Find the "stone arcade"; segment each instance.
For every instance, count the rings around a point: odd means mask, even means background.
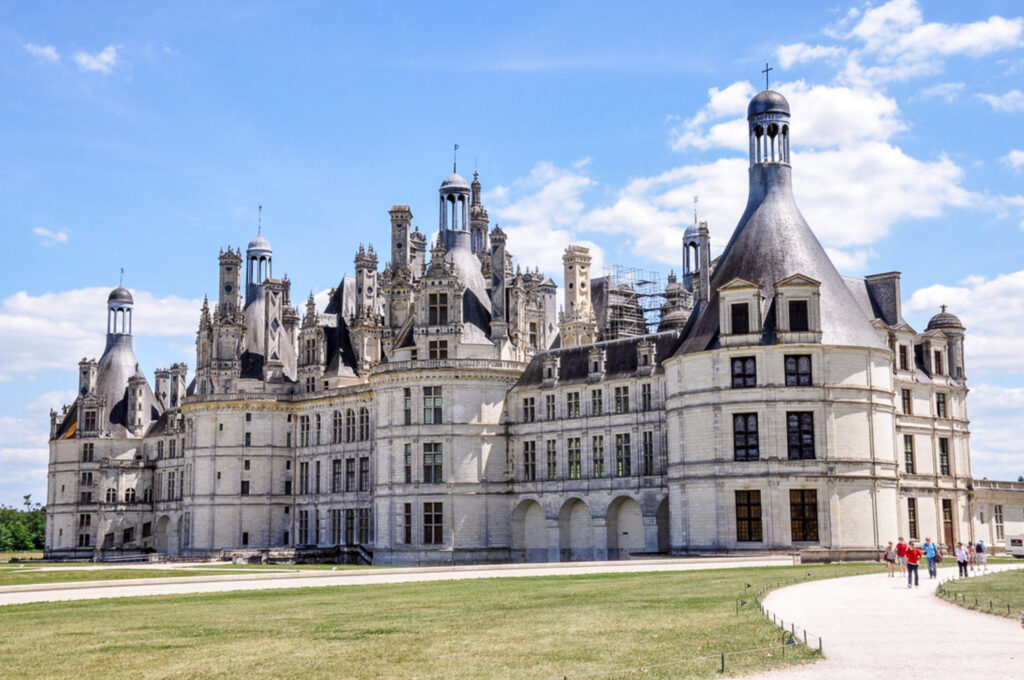
[[[102,558],[144,551],[201,556],[237,553],[284,559],[336,559],[384,564],[621,559],[637,554],[777,550],[834,556],[872,553],[895,536],[934,537],[944,544],[981,538],[1001,548],[1005,535],[1024,530],[1024,484],[971,479],[963,324],[944,309],[919,334],[902,319],[899,273],[852,278],[839,275],[795,205],[791,189],[789,106],[780,94],[767,90],[752,98],[749,112],[749,202],[723,254],[712,262],[706,224],[696,224],[685,233],[682,280],[670,276],[656,333],[647,327],[631,287],[592,273],[587,249],[571,245],[564,254],[564,308],[556,312],[556,285],[538,271],[513,267],[504,232],[490,227],[477,176],[470,185],[454,172],[440,185],[437,242],[414,229],[409,205],[390,209],[391,259],[382,270],[372,245],[356,253],[354,276],[344,276],[321,312],[310,296],[302,316],[292,305],[290,281],[273,277],[271,245],[261,234],[245,249],[220,252],[218,299],[200,310],[194,379],[188,387],[182,363],[155,372],[154,390],[140,371],[132,350],[132,294],[119,286],[108,297],[107,346],[100,360],[81,360],[79,397],[51,419],[46,556]]]

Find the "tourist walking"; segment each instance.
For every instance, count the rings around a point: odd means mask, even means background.
[[[907,569],[907,588],[919,587],[918,573],[919,561],[922,555],[922,551],[915,547],[914,542],[910,541],[907,547],[905,556]]]
[[[903,537],[899,537],[898,542],[896,546],[899,565],[900,573],[901,575],[907,573],[907,562],[906,555],[907,547]]]
[[[975,568],[976,560],[976,554],[974,550],[973,544],[969,542],[964,545],[968,555],[968,560],[970,571],[973,572]]]
[[[987,572],[987,550],[983,540],[979,539],[975,547],[976,554],[976,558],[978,565],[980,571]]]
[[[921,549],[927,561],[929,577],[931,579],[937,578],[937,569],[936,564],[938,553],[938,549],[936,544],[930,541],[930,537],[926,537],[925,541]]]
[[[962,542],[958,542],[956,547],[955,554],[959,572],[958,574],[960,578],[964,578],[968,577],[968,573],[969,549],[965,547]]]
[[[889,541],[888,546],[883,553],[883,559],[887,567],[889,577],[894,577],[895,566],[898,558],[897,551],[892,541]]]

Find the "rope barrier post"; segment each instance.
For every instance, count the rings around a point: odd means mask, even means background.
[[[726,671],[726,655],[723,651],[723,653],[721,653],[721,670],[720,672],[724,674]]]
[[[819,635],[818,646],[818,648],[819,654],[823,653],[822,646],[822,639]]]

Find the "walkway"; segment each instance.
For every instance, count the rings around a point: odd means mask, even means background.
[[[747,567],[793,565],[791,557],[767,557],[760,559],[738,558],[692,558],[599,562],[581,562],[479,566],[350,569],[334,571],[319,570],[257,571],[220,575],[166,578],[134,579],[53,584],[36,584],[0,587],[0,605],[119,597],[333,586],[363,585],[484,578],[700,570]]]
[[[933,595],[939,580],[928,580],[926,566],[920,588],[908,589],[905,579],[878,574],[810,582],[780,589],[769,594],[764,601],[764,607],[784,620],[823,638],[826,660],[809,666],[760,674],[752,677],[768,680],[813,678],[835,680],[909,676],[953,678],[1024,679],[1024,629],[1015,621],[994,615],[968,610],[944,601]],[[950,578],[956,574],[956,567],[939,569],[940,580]],[[991,565],[990,572],[1022,567],[1015,565]]]

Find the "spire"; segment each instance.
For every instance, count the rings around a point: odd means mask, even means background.
[[[260,204],[258,207],[258,236],[261,236],[262,222],[262,207]]]

